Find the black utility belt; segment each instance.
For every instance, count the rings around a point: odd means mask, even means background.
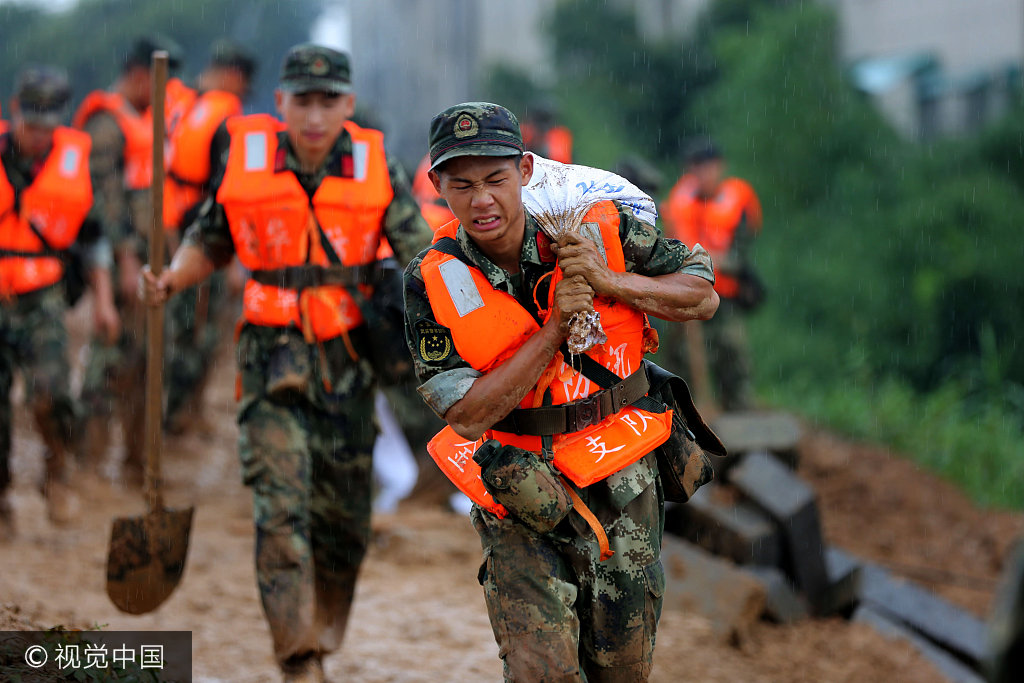
[[[582,399],[559,405],[534,408],[518,408],[492,426],[494,430],[522,435],[545,436],[578,432],[603,420],[642,398],[649,391],[650,385],[646,372],[641,368],[616,384]]]
[[[328,285],[339,285],[349,287],[361,284],[373,284],[378,278],[375,274],[378,268],[373,264],[354,266],[326,266],[307,264],[308,265],[289,266],[273,269],[254,270],[250,276],[259,284],[297,290]]]

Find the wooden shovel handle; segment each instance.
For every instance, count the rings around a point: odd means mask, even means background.
[[[145,450],[146,464],[144,489],[148,509],[152,513],[163,509],[160,460],[162,441],[162,393],[164,308],[162,304],[147,308],[147,350],[145,412]],[[168,66],[168,53],[162,50],[153,52],[152,65],[152,89],[151,106],[153,127],[152,144],[152,178],[150,190],[152,215],[149,245],[149,265],[153,274],[159,278],[163,268],[164,250],[163,207],[164,171],[165,97]]]

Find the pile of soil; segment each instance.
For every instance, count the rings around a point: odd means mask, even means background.
[[[78,476],[82,500],[81,519],[72,529],[58,529],[49,524],[36,484],[41,473],[42,448],[23,409],[17,413],[13,462],[18,536],[0,550],[0,627],[22,630],[66,624],[117,630],[188,630],[193,632],[193,670],[197,681],[278,681],[254,578],[250,495],[240,482],[235,446],[237,434],[233,397],[234,368],[231,348],[219,354],[204,412],[205,426],[165,444],[168,504],[197,506],[187,568],[178,590],[154,613],[135,617],[119,613],[104,595],[105,565],[112,518],[143,513],[142,496],[116,482],[120,452],[116,445],[101,475]],[[361,683],[501,680],[501,668],[477,578],[480,544],[467,518],[411,500],[395,514],[374,519],[375,542],[364,566],[344,647],[325,661],[330,680]],[[1024,514],[978,509],[952,487],[881,448],[847,443],[823,432],[813,432],[802,442],[800,473],[818,489],[827,541],[909,577],[980,616],[987,614],[1009,544],[1024,531]],[[762,622],[737,646],[719,641],[701,616],[666,610],[660,626],[652,682],[680,681],[937,681],[940,675],[906,643],[888,640],[865,626],[837,619],[811,620],[787,627]],[[80,344],[87,314],[76,313],[77,339]]]

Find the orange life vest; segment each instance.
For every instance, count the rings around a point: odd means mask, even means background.
[[[541,327],[515,297],[493,288],[480,270],[437,250],[431,250],[421,263],[421,273],[436,321],[451,330],[455,351],[474,368],[485,373],[504,363]],[[669,438],[672,412],[652,413],[629,406],[578,432],[553,436],[554,466],[579,486],[587,486],[607,477],[641,458]],[[489,430],[475,443],[458,436],[450,426],[443,429],[428,445],[429,453],[454,484],[485,509],[504,515],[500,507],[487,493],[479,477],[479,468],[471,456],[487,438],[540,453],[542,438]],[[608,340],[587,352],[588,356],[622,378],[642,369],[646,322],[644,314],[616,300],[599,296],[594,302]],[[582,399],[602,389],[575,369],[558,353],[538,384],[524,398],[519,407],[528,408],[540,406],[545,389],[550,390],[553,406]],[[619,213],[613,202],[597,203],[584,217],[582,232],[600,245],[611,269],[622,273],[626,267],[619,235]],[[453,221],[438,230],[435,239],[454,237],[459,222]],[[549,291],[548,307],[550,311],[556,283],[562,272],[556,269]]]
[[[178,118],[169,130],[167,157],[168,172],[164,188],[164,229],[175,230],[182,227],[181,222],[185,212],[204,198],[204,188],[210,178],[210,149],[213,138],[219,126],[230,117],[242,115],[242,101],[234,94],[222,91],[208,91],[198,96],[187,110],[178,113]]]
[[[172,78],[167,81],[165,91],[165,127],[168,143],[171,135],[186,114],[190,111],[199,95],[195,89],[188,87],[180,78]],[[152,108],[147,111],[151,117]]]
[[[31,292],[57,283],[63,277],[63,266],[58,256],[42,255],[50,249],[59,251],[69,248],[77,238],[80,227],[92,205],[92,190],[88,163],[91,141],[87,134],[61,126],[54,131],[53,146],[32,184],[20,193],[19,209],[15,207],[15,191],[0,164],[0,243],[0,260],[0,296],[6,297]],[[29,221],[43,236],[48,244],[43,243],[30,227]]]
[[[137,112],[122,95],[105,91],[94,91],[87,96],[74,115],[73,124],[75,128],[83,129],[88,120],[98,112],[109,112],[115,119],[125,139],[124,162],[124,179],[125,187],[130,190],[146,189],[150,186],[152,178],[152,126],[143,115]]]
[[[564,126],[553,126],[546,131],[543,136],[539,136],[532,124],[523,124],[522,133],[527,148],[543,157],[566,164],[572,163],[573,138],[571,130]]]
[[[761,206],[755,193],[749,184],[739,178],[728,178],[722,182],[714,198],[704,199],[698,195],[696,178],[688,174],[680,179],[669,194],[663,214],[670,229],[670,236],[690,246],[699,243],[709,252],[713,260],[724,256],[731,248],[736,230],[745,218],[751,230],[759,231],[762,221]],[[740,284],[736,278],[728,274],[716,272],[715,290],[721,296],[731,298],[738,294]]]
[[[423,217],[434,232],[454,219],[454,215],[448,207],[431,202],[422,204],[421,203],[420,210]]]
[[[292,171],[277,169],[278,133],[285,129],[281,122],[267,114],[232,118],[228,122],[231,144],[225,175],[217,194],[217,202],[224,207],[240,262],[252,272],[308,264],[331,266],[321,243],[318,222],[344,266],[366,265],[375,262],[380,247],[382,218],[393,197],[381,133],[346,122],[344,127],[352,137],[354,177],[327,176],[310,200]],[[299,325],[318,340],[331,339],[365,322],[356,303],[343,285],[327,285],[298,291],[259,283],[252,279],[246,283],[243,298],[243,316],[248,323],[273,327]]]

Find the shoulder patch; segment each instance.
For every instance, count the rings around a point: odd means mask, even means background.
[[[446,327],[426,318],[422,318],[415,323],[415,328],[417,340],[417,349],[420,357],[424,362],[433,363],[441,362],[451,356],[454,346],[450,330]]]

